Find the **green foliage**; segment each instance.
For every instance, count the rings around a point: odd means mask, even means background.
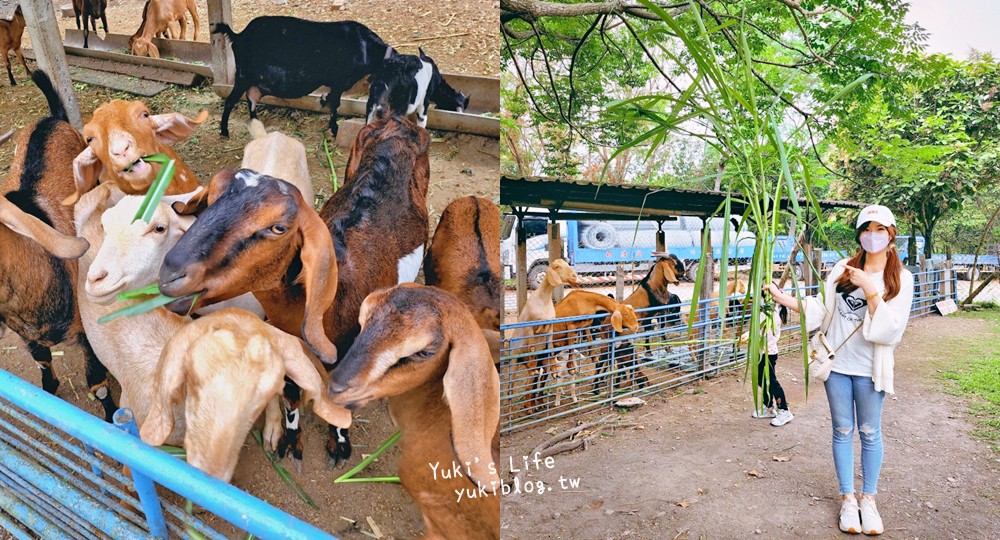
[[[934,231],[944,217],[958,210],[1000,172],[1000,108],[994,108],[994,96],[1000,83],[1000,65],[989,54],[958,62],[942,55],[912,57],[900,76],[872,88],[875,95],[865,107],[860,106],[843,118],[835,136],[839,152],[838,162],[852,178],[848,193],[859,200],[882,203],[894,209],[901,218],[912,223],[925,238],[925,255],[932,255]]]

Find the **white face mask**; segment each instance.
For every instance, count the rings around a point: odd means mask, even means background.
[[[889,234],[883,231],[869,232],[865,231],[860,236],[860,243],[864,250],[869,253],[878,253],[886,249],[889,244]]]

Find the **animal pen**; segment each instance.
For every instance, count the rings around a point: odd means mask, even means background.
[[[691,330],[680,315],[690,313],[691,301],[636,310],[639,332],[622,334],[606,321],[606,314],[524,323],[510,322],[501,326],[501,434],[607,407],[626,397],[651,395],[744,366],[747,354],[738,337],[749,328],[749,311],[743,312],[744,295],[734,294],[720,300],[728,303],[725,318],[720,318],[719,299],[712,298],[713,272],[707,267]],[[549,238],[557,238],[560,210],[590,211],[593,219],[665,219],[673,214],[697,215],[708,223],[725,194],[686,192],[638,187],[561,182],[550,179],[502,179],[501,203],[512,207],[515,215],[528,206],[550,208]],[[957,277],[949,266],[926,261],[922,267],[908,267],[914,273],[915,287],[911,319],[934,313],[936,303],[948,299],[957,300]],[[782,325],[781,354],[801,350],[801,338],[797,315],[791,312],[788,324]],[[540,368],[561,355],[575,361],[575,371],[554,377]],[[515,336],[529,330],[546,343],[540,350],[531,350],[525,339]],[[817,294],[819,285],[809,272],[799,287],[804,295]],[[524,272],[518,271],[519,310],[527,293]],[[822,208],[857,207],[856,203],[825,201]],[[578,323],[579,329],[552,330],[552,324]],[[518,231],[518,257],[525,256],[523,231]],[[819,249],[804,248],[816,260],[828,260]],[[657,235],[658,249],[663,249],[662,233]],[[550,260],[561,256],[557,249],[550,252]],[[557,300],[561,298],[561,286],[556,288]]]

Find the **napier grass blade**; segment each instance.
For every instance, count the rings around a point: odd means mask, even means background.
[[[163,154],[155,154],[142,158],[144,161],[162,164],[160,170],[150,187],[137,212],[133,219],[133,222],[140,219],[149,224],[155,212],[155,209],[173,178],[175,169],[175,161]]]
[[[334,483],[350,483],[373,482],[379,482],[400,483],[399,476],[388,477],[353,478],[354,476],[363,470],[390,447],[398,441],[401,435],[401,431],[398,431],[381,445],[378,449],[349,471],[334,480]]]

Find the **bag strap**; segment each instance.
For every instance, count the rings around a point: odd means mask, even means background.
[[[850,340],[860,329],[863,325],[863,320],[855,329],[833,352],[834,356],[846,343],[846,342]]]

